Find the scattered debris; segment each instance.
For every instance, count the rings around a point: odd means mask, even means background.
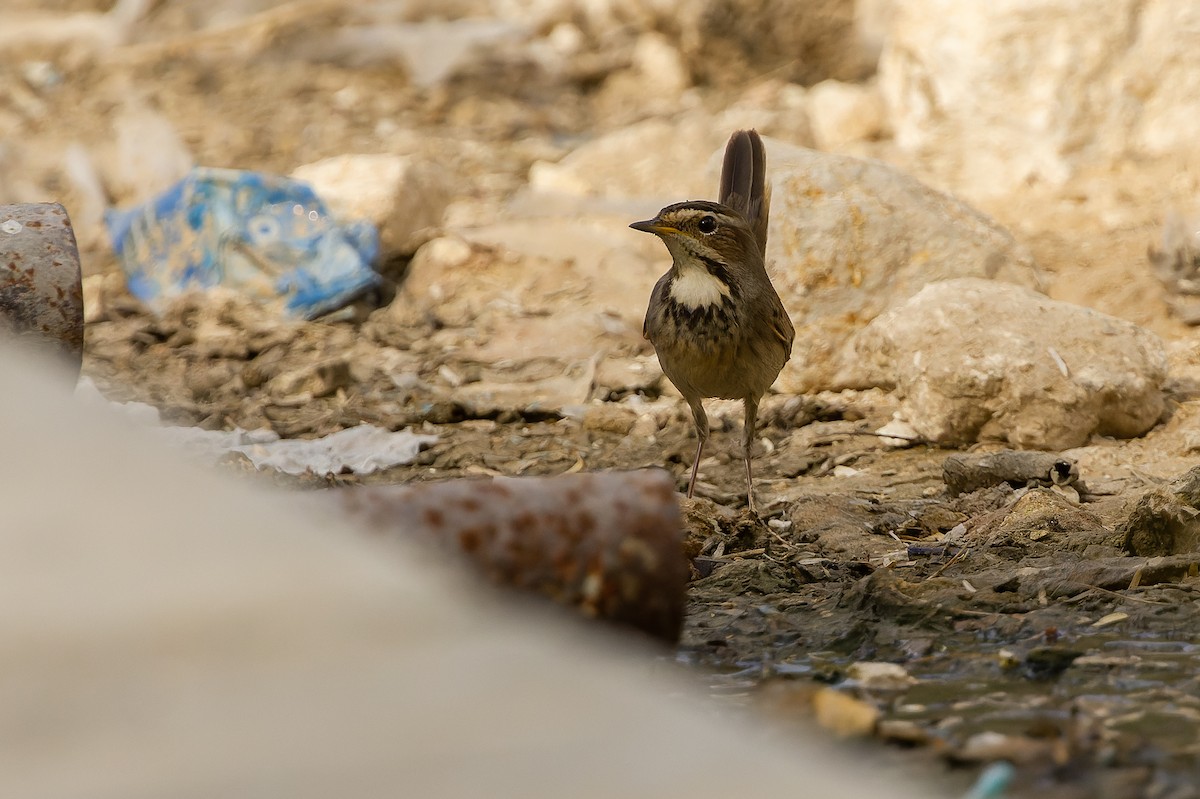
[[[1077,486],[1086,491],[1081,482],[1077,465],[1070,459],[1051,453],[1032,451],[1002,450],[984,454],[964,453],[948,456],[943,465],[943,479],[951,496],[957,496],[1004,483],[1016,488],[1034,486]]]
[[[340,223],[332,218],[322,199],[305,183],[277,176],[236,170],[195,168],[184,179],[148,203],[135,208],[105,214],[112,245],[126,273],[130,292],[160,314],[170,300],[192,291],[201,292],[218,285],[238,290],[268,305],[301,317],[312,318],[337,308],[379,280],[371,265],[379,249],[375,228],[366,222]]]

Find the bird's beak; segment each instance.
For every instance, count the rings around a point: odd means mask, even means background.
[[[660,224],[656,218],[650,220],[640,221],[632,223],[629,227],[642,232],[652,233],[658,235],[681,232],[677,228]]]

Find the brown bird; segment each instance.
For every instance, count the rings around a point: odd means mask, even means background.
[[[754,512],[751,460],[758,404],[789,358],[794,337],[794,327],[765,270],[765,256],[770,199],[764,146],[756,130],[734,132],[726,147],[717,202],[689,201],[666,206],[654,219],[632,223],[631,228],[660,236],[674,260],[669,271],[657,282],[650,299],[642,333],[653,344],[664,373],[684,396],[692,412],[699,441],[686,495],[693,497],[698,467],[709,432],[703,398],[741,399],[746,407],[742,441],[749,509]]]

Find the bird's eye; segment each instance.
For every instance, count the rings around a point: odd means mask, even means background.
[[[717,221],[715,217],[711,215],[705,215],[697,222],[697,227],[699,231],[705,234],[712,234],[717,228]]]

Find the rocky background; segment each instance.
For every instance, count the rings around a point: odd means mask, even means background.
[[[956,765],[1006,758],[1027,765],[1018,785],[1072,795],[1167,795],[1191,768],[1199,714],[1189,656],[1196,615],[1190,470],[1200,449],[1195,383],[1200,376],[1196,122],[1200,117],[1200,7],[1185,0],[999,0],[985,4],[946,0],[651,0],[175,1],[7,0],[0,48],[0,202],[60,200],[73,216],[84,261],[88,332],[85,372],[110,399],[147,401],[175,424],[313,438],[365,422],[437,437],[413,463],[361,479],[379,481],[665,466],[684,481],[693,448],[690,417],[639,333],[649,291],[669,262],[661,243],[625,227],[670,202],[715,194],[719,151],[732,129],[755,126],[766,138],[774,192],[768,266],[798,329],[794,357],[765,403],[757,471],[766,524],[739,517],[738,405],[713,402],[714,436],[701,470],[700,501],[688,505],[696,579],[682,659],[742,674],[774,708],[824,708],[790,678],[818,676],[857,694],[869,734],[915,744]],[[384,288],[313,323],[285,321],[224,292],[189,299],[156,318],[128,295],[100,225],[104,208],[144,201],[196,164],[293,174],[311,181],[341,214],[374,219],[384,242]],[[1003,447],[1050,451],[1075,464],[1073,476],[1030,489],[1025,472],[956,491],[943,480],[943,463],[959,449],[988,453]],[[886,661],[902,670],[899,682],[873,681],[849,666]],[[1174,641],[1169,668],[1145,653],[1144,640]],[[1153,694],[1130,706],[1123,695],[1134,684]]]

